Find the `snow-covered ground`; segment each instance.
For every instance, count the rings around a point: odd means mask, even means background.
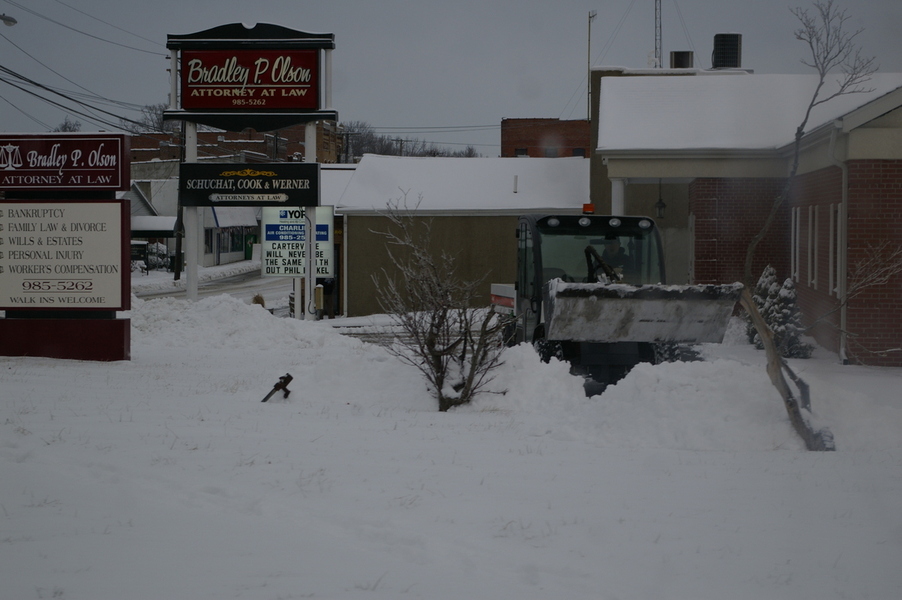
[[[340,334],[330,323],[278,319],[260,307],[221,295],[192,303],[177,299],[132,300],[132,361],[111,364],[0,356],[0,599],[156,600],[333,598],[526,599],[778,599],[901,598],[902,587],[902,370],[841,366],[825,351],[793,364],[811,386],[817,422],[834,431],[836,453],[805,452],[763,370],[763,354],[743,342],[740,326],[733,327],[724,344],[704,346],[705,362],[641,366],[602,395],[587,399],[563,363],[542,364],[528,346],[510,349],[489,394],[470,406],[442,415],[415,370],[396,361],[381,348]],[[290,397],[259,402],[285,372],[293,374]]]

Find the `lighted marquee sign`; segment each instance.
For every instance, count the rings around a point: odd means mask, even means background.
[[[252,111],[289,109],[314,111],[319,109],[319,52],[314,49],[280,50],[182,50],[181,55],[181,102],[183,110],[247,110]]]
[[[273,24],[259,23],[252,25],[231,23],[192,33],[168,35],[166,44],[176,65],[170,71],[172,93],[178,98],[177,106],[164,111],[164,119],[192,122],[230,131],[241,131],[249,127],[259,131],[270,131],[320,120],[338,121],[338,112],[332,108],[331,79],[331,54],[335,47],[334,34],[304,32]]]
[[[305,209],[267,207],[262,210],[262,254],[261,275],[268,276],[306,277],[306,226]],[[334,277],[333,265],[334,261],[333,236],[334,226],[333,208],[329,206],[313,208],[316,215],[316,231],[313,262],[317,278],[325,278]]]
[[[319,163],[257,163],[247,164],[225,163],[183,163],[180,169],[179,196],[183,206],[286,206],[290,207],[317,206],[319,202]]]
[[[130,306],[128,257],[129,212],[125,201],[70,202],[66,201],[0,201],[0,309],[9,310],[53,309],[79,309],[127,310]]]
[[[112,134],[42,134],[22,135],[0,134],[0,190],[93,190],[123,191],[130,189],[130,180],[127,136]]]

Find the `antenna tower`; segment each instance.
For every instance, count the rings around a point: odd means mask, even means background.
[[[657,68],[663,68],[662,35],[661,0],[655,0],[655,60]]]

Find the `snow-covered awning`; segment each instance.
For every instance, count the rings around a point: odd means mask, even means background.
[[[212,210],[215,223],[218,228],[245,226],[255,226],[258,224],[256,216],[256,209],[253,207],[214,207]]]
[[[176,217],[172,216],[133,216],[131,219],[131,237],[164,238],[170,238],[175,236]]]

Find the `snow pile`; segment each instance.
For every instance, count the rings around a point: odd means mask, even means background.
[[[4,597],[84,599],[465,598],[894,598],[902,589],[902,537],[898,523],[899,472],[902,465],[902,409],[897,399],[902,370],[837,366],[832,356],[792,362],[811,385],[817,416],[835,432],[838,452],[813,454],[802,450],[764,373],[762,352],[731,342],[742,335],[742,323],[735,324],[726,344],[704,346],[705,362],[641,366],[602,395],[585,399],[580,382],[559,361],[543,364],[526,345],[510,349],[489,394],[458,410],[440,414],[417,373],[376,346],[339,334],[330,323],[278,319],[263,308],[221,295],[194,303],[178,300],[133,301],[132,361],[111,364],[31,358],[0,358],[0,572]],[[285,372],[293,375],[290,397],[259,402]]]

